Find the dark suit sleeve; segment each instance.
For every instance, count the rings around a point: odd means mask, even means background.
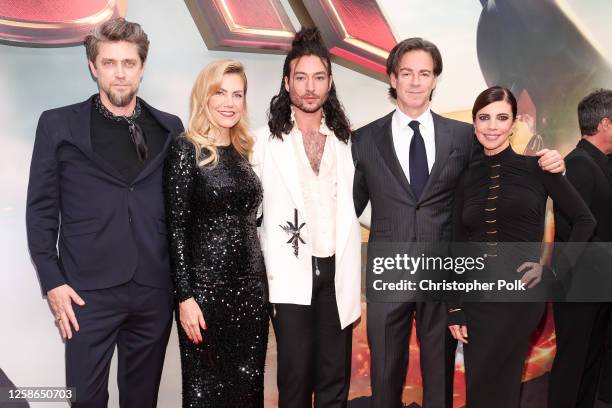
[[[192,214],[191,200],[196,172],[195,152],[193,146],[184,139],[180,138],[172,142],[165,164],[163,185],[164,189],[167,222],[169,242],[169,251],[171,263],[171,272],[174,284],[175,300],[181,302],[193,296],[191,284],[188,234],[188,230]]]
[[[361,216],[362,213],[370,200],[366,176],[363,170],[363,167],[359,157],[359,150],[361,147],[359,140],[360,136],[357,132],[353,138],[353,143],[351,147],[353,160],[355,167],[355,173],[353,185],[353,198],[357,217]]]
[[[52,137],[47,128],[47,116],[43,112],[38,123],[32,156],[28,186],[26,209],[26,225],[29,249],[41,283],[43,294],[67,282],[58,264],[57,242],[59,225],[59,189],[58,164],[55,155],[55,148]]]

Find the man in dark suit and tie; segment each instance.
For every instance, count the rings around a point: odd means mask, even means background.
[[[557,408],[594,407],[604,356],[607,322],[610,304],[603,302],[597,291],[610,289],[606,282],[610,267],[610,244],[612,240],[612,176],[607,155],[612,154],[612,90],[597,90],[584,98],[578,105],[578,117],[582,138],[566,158],[566,176],[576,189],[589,207],[597,222],[596,228],[589,245],[574,268],[567,290],[568,302],[558,302],[554,304],[554,313],[557,347],[557,351],[551,371],[548,400],[548,406]],[[567,241],[571,228],[566,216],[555,207],[555,241],[562,242]],[[587,303],[572,302],[577,297]]]
[[[442,59],[438,48],[431,42],[418,38],[409,38],[398,43],[387,58],[387,72],[390,82],[389,95],[397,101],[397,110],[355,131],[353,147],[353,158],[356,168],[354,183],[354,197],[357,214],[361,214],[369,201],[371,205],[371,226],[370,243],[448,242],[452,240],[451,219],[454,189],[459,176],[479,149],[474,145],[473,129],[470,124],[444,118],[431,111],[430,103],[438,78],[442,71]],[[452,385],[455,345],[447,329],[447,310],[445,304],[438,302],[410,302],[396,303],[368,302],[367,315],[367,329],[371,352],[372,406],[376,408],[397,408],[401,406],[401,396],[406,377],[409,353],[409,340],[414,316],[421,350],[421,367],[423,383],[423,407],[438,408],[452,407]],[[545,170],[563,171],[563,163],[557,151],[541,151],[541,165]]]
[[[149,42],[140,25],[116,18],[100,24],[85,38],[85,45],[90,69],[98,84],[99,92],[84,102],[44,112],[39,119],[31,164],[26,216],[29,247],[39,278],[65,342],[67,387],[75,387],[76,401],[74,407],[106,407],[108,399],[108,375],[114,348],[118,347],[118,382],[121,407],[155,407],[171,323],[173,300],[167,246],[164,203],[162,191],[162,170],[167,147],[173,137],[184,130],[179,117],[156,110],[136,96],[144,71]]]

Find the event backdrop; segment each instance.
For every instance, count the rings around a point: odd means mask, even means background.
[[[38,116],[43,110],[84,100],[97,90],[87,68],[82,38],[93,25],[118,14],[142,24],[152,42],[140,96],[156,107],[179,115],[186,124],[188,120],[188,95],[195,76],[206,63],[219,58],[235,58],[245,63],[249,80],[248,104],[252,128],[265,126],[268,102],[280,87],[283,57],[294,33],[303,25],[318,25],[334,57],[333,73],[339,96],[355,129],[395,109],[386,92],[384,61],[389,49],[400,39],[420,35],[436,43],[441,48],[445,66],[433,99],[433,110],[468,122],[472,100],[488,85],[499,84],[511,88],[519,98],[521,121],[513,145],[516,150],[528,153],[544,145],[567,152],[579,139],[575,110],[578,99],[596,87],[611,87],[612,32],[608,26],[612,3],[591,0],[402,0],[185,0],[159,1],[133,0],[1,0],[0,7],[0,134],[3,157],[0,161],[0,257],[3,266],[0,276],[0,386],[10,381],[19,386],[60,386],[64,384],[63,345],[43,296],[28,254],[24,224],[25,198],[32,145]],[[551,360],[554,355],[554,331],[549,312],[534,340],[524,375],[525,406],[541,407]],[[352,407],[363,406],[369,394],[369,352],[366,341],[365,318],[355,327],[351,394]],[[175,330],[168,346],[159,400],[159,407],[180,407],[180,364]],[[403,400],[408,404],[420,404],[421,395],[417,341],[411,339],[411,363]],[[275,344],[271,337],[266,372],[266,406],[275,407]],[[461,351],[457,361],[455,407],[465,404]],[[118,406],[114,376],[111,382],[111,406]]]

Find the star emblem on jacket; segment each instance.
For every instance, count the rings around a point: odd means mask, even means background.
[[[292,237],[286,242],[292,245],[294,254],[297,258],[299,253],[299,243],[305,244],[305,241],[301,238],[300,233],[301,229],[305,226],[305,222],[298,225],[298,213],[297,209],[294,209],[294,222],[287,221],[287,225],[279,225],[279,227]]]

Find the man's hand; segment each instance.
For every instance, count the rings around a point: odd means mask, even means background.
[[[63,339],[72,339],[72,334],[71,323],[75,331],[79,331],[79,326],[72,307],[72,302],[75,302],[77,305],[82,306],[86,304],[81,297],[66,283],[47,292],[47,298],[54,315]]]
[[[187,299],[184,301],[179,303],[179,317],[181,325],[186,334],[191,342],[195,344],[199,344],[203,342],[203,339],[201,329],[206,331],[207,327],[201,309],[193,297]]]
[[[454,338],[462,343],[467,344],[468,342],[467,338],[468,336],[467,330],[467,326],[463,325],[450,325],[448,327],[453,337]]]
[[[565,165],[564,161],[562,157],[557,150],[542,149],[535,153],[540,157],[538,161],[541,168],[545,171],[552,173],[561,173],[565,172]]]

